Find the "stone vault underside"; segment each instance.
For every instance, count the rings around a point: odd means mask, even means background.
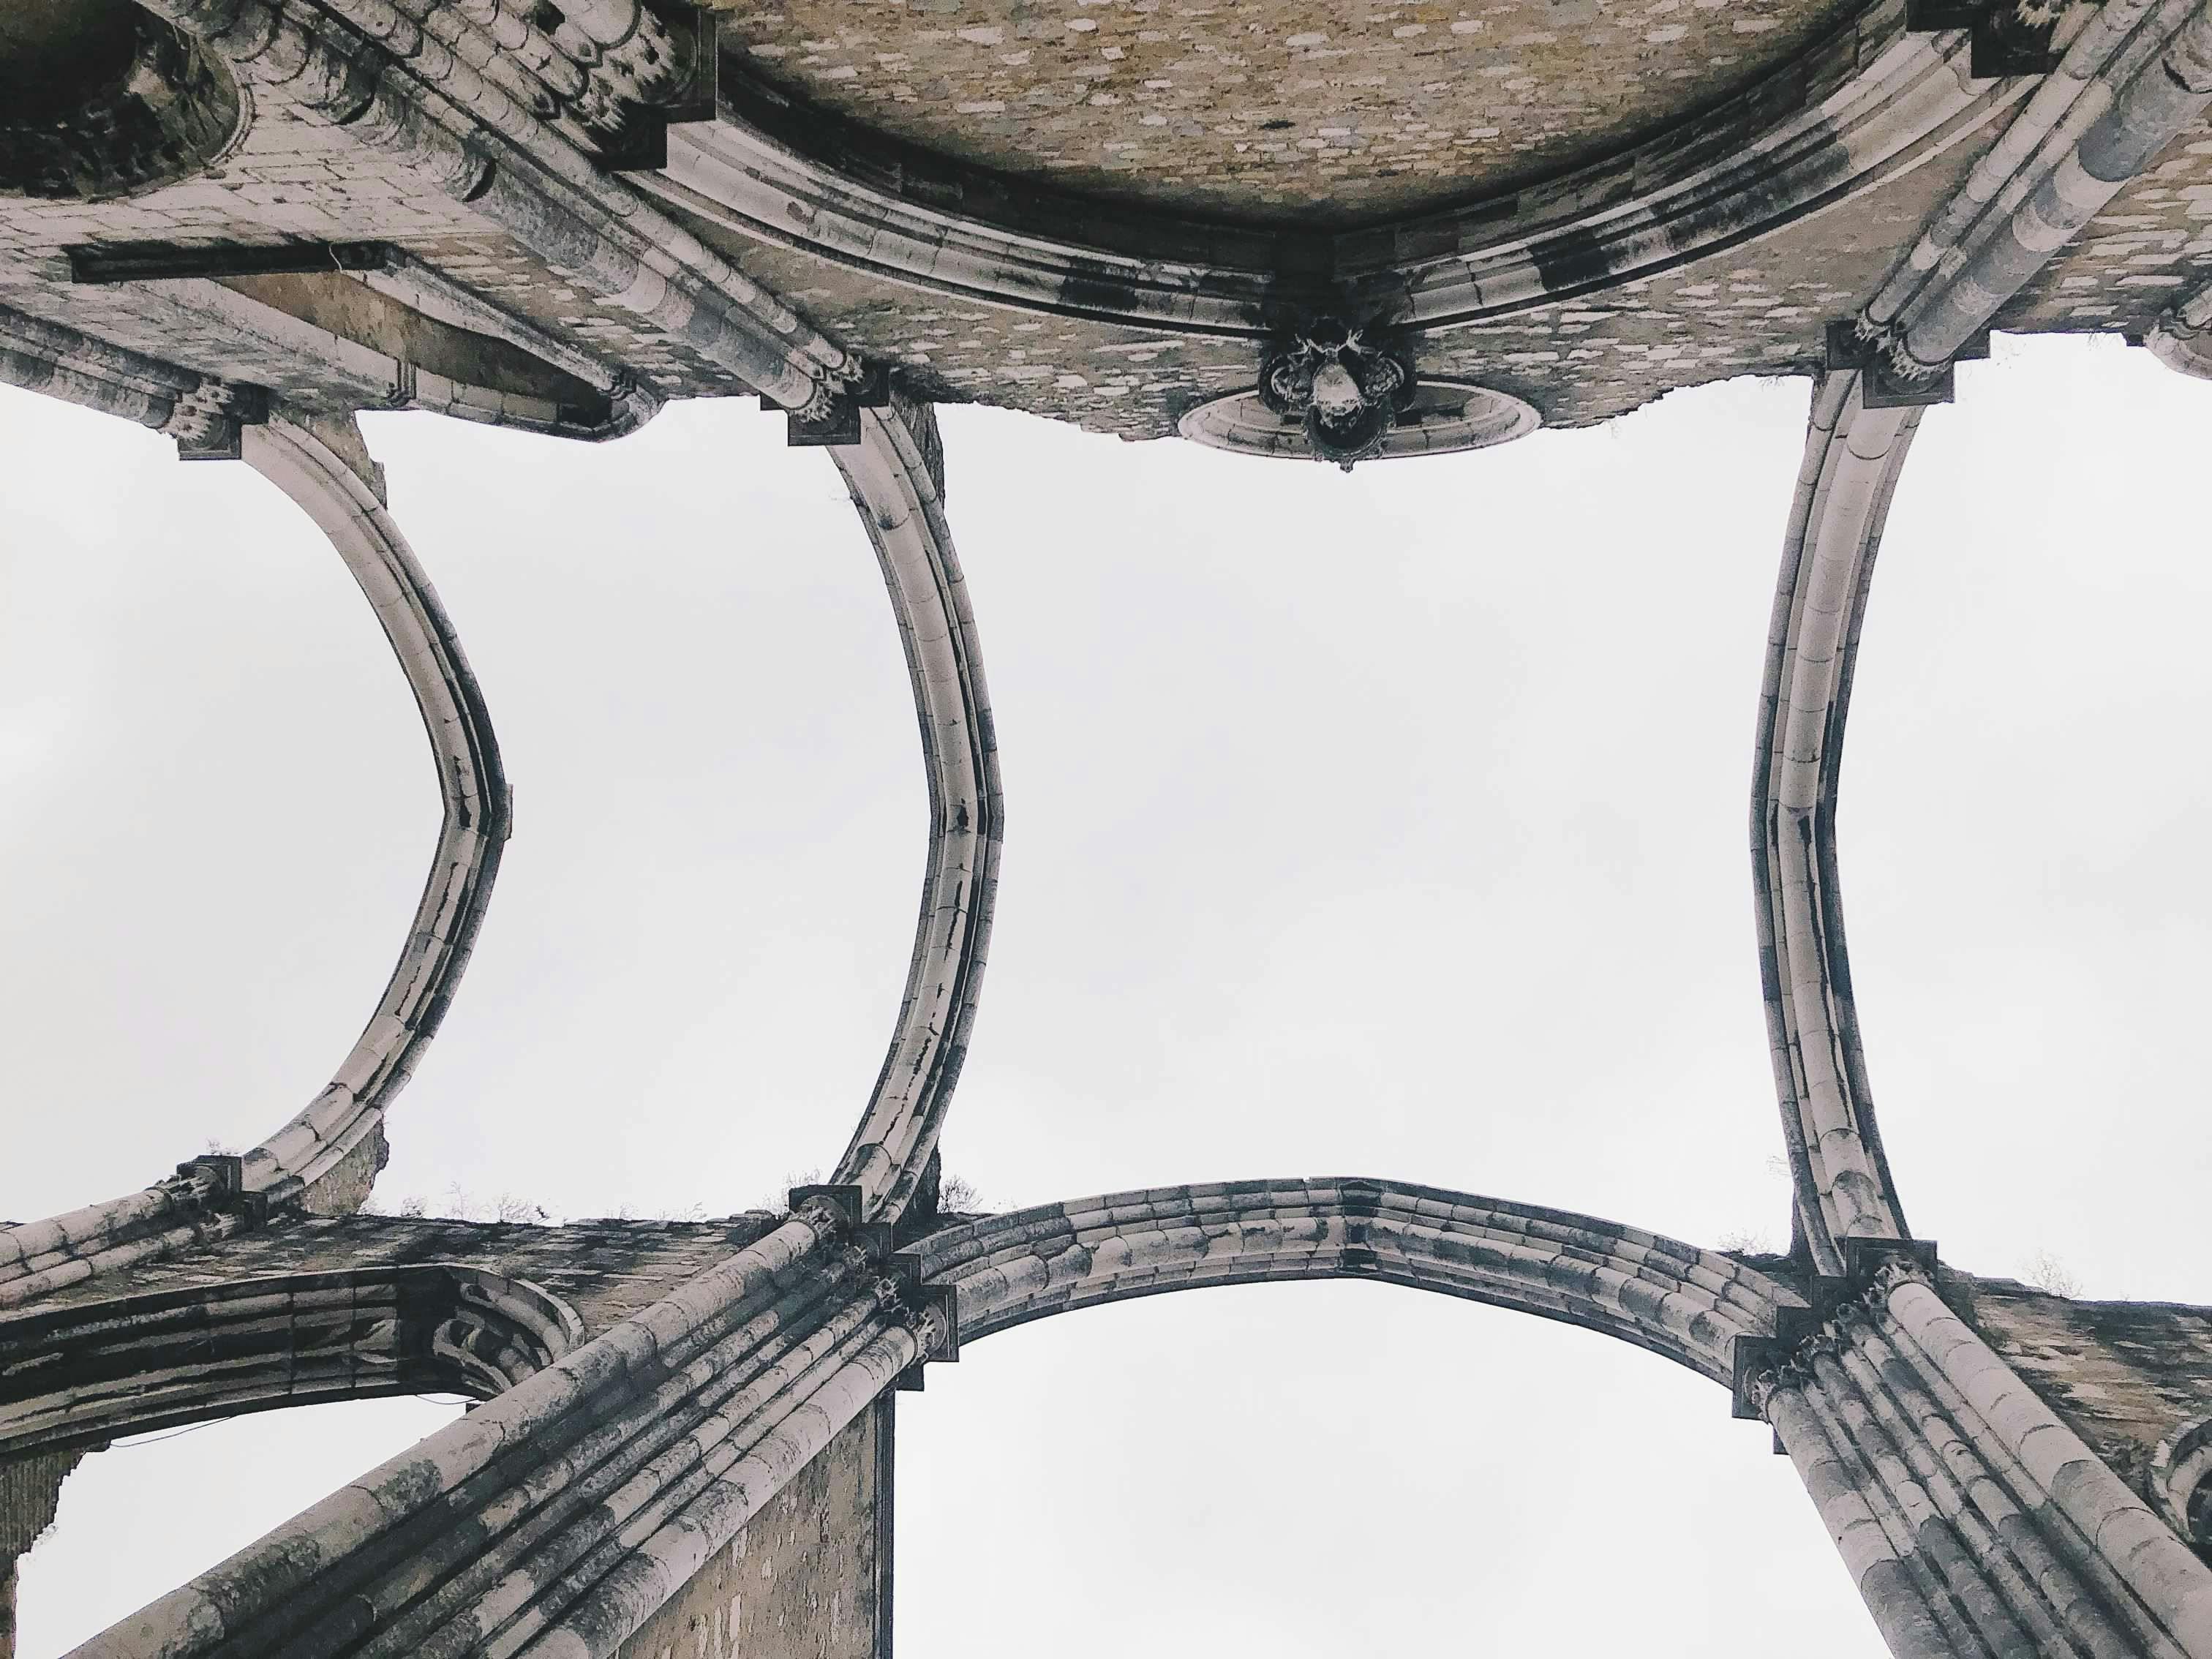
[[[1920,416],[1992,329],[2118,329],[2183,373],[2205,374],[2212,0],[1841,6],[1516,0],[1483,9],[949,0],[695,10],[670,0],[0,0],[7,77],[57,105],[37,143],[0,144],[0,377],[167,432],[186,458],[242,460],[306,510],[361,586],[408,678],[441,780],[442,831],[393,975],[329,1085],[247,1153],[191,1158],[145,1189],[0,1232],[0,1593],[76,1460],[123,1433],[313,1401],[453,1389],[483,1402],[459,1421],[85,1646],[87,1655],[612,1655],[771,1641],[729,1586],[749,1547],[792,1568],[790,1607],[873,1607],[845,1624],[775,1617],[809,1655],[884,1652],[890,1392],[1001,1328],[1103,1302],[1188,1288],[1322,1277],[1401,1284],[1584,1325],[1707,1376],[1794,1462],[1887,1643],[1899,1655],[2212,1656],[2212,1311],[2071,1302],[1955,1273],[1911,1229],[1876,1121],[1838,897],[1835,790],[1854,662],[1884,518]],[[1262,453],[1389,459],[1610,417],[1674,387],[1748,371],[1818,376],[1768,635],[1751,800],[1757,942],[1794,1214],[1786,1256],[1732,1255],[1595,1218],[1390,1180],[1334,1176],[1153,1188],[979,1218],[939,1212],[937,1147],[977,1026],[1004,814],[977,618],[951,540],[934,401],[974,398],[1139,437],[1185,430]],[[785,410],[792,441],[830,447],[883,573],[915,693],[929,792],[928,859],[907,986],[880,1075],[833,1176],[774,1212],[659,1229],[509,1230],[364,1218],[394,1101],[450,1009],[490,899],[511,816],[488,703],[349,416],[403,406],[588,441],[631,432],[672,397],[744,395]]]

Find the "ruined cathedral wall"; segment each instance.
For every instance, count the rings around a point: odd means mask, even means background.
[[[887,1659],[890,1650],[890,1526],[893,1396],[885,1396],[840,1431],[817,1458],[618,1650],[618,1659]]]
[[[2173,1304],[2079,1301],[2052,1295],[2013,1280],[1946,1272],[1941,1286],[1946,1300],[2034,1388],[2057,1414],[2133,1486],[2165,1513],[2169,1476],[2159,1462],[2160,1450],[2212,1413],[2212,1308]]]

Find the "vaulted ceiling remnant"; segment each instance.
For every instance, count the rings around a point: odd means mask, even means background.
[[[786,1629],[812,1654],[884,1659],[891,1400],[973,1340],[1038,1317],[1164,1291],[1317,1277],[1411,1285],[1595,1328],[1708,1377],[1793,1461],[1887,1643],[1908,1659],[2033,1652],[2212,1659],[2206,1310],[2068,1302],[1958,1273],[1905,1221],[1911,1175],[1884,1150],[1843,922],[1836,817],[1841,747],[1881,531],[1919,419],[1996,330],[2121,332],[2187,374],[2208,373],[2212,0],[1765,0],[1628,16],[1600,0],[1170,10],[1151,0],[851,9],[806,0],[770,12],[660,0],[0,0],[0,379],[145,424],[194,459],[242,459],[310,514],[376,611],[425,722],[444,809],[432,870],[392,978],[327,1087],[247,1152],[191,1157],[143,1190],[0,1230],[0,1496],[44,1515],[66,1457],[118,1431],[346,1394],[457,1386],[483,1398],[470,1415],[87,1645],[99,1659],[433,1651],[592,1659],[770,1640],[730,1577],[751,1539],[793,1567]],[[1792,1249],[1753,1259],[1548,1207],[1374,1178],[1258,1179],[1105,1194],[989,1218],[940,1214],[939,1145],[980,1024],[1006,818],[977,612],[953,546],[936,403],[987,402],[1103,431],[1336,464],[1466,450],[1618,416],[1673,389],[1751,372],[1816,381],[1766,641],[1751,798],[1757,951],[1793,1209]],[[766,1213],[640,1237],[592,1223],[533,1235],[359,1220],[402,1089],[454,1004],[511,823],[489,707],[350,416],[409,407],[582,440],[619,437],[676,397],[750,397],[783,414],[791,442],[830,448],[883,574],[916,703],[930,801],[922,904],[884,1064],[831,1176]],[[805,1623],[820,1604],[870,1611],[831,1632]]]

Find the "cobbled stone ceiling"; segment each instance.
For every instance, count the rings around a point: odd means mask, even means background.
[[[1159,0],[791,0],[726,15],[724,37],[746,74],[889,136],[972,164],[1071,191],[1197,216],[1304,228],[1355,226],[1504,191],[1613,152],[1718,100],[1792,58],[1854,9],[1829,0],[1520,0],[1455,5],[1286,4],[1276,0],[1211,4]]]

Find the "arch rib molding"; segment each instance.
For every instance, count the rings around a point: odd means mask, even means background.
[[[1198,333],[1256,338],[1291,315],[1346,307],[1414,329],[1439,329],[1509,314],[1659,272],[1820,211],[1936,156],[2027,95],[2026,80],[1973,81],[1966,30],[1908,34],[1903,0],[1879,0],[1798,59],[1694,119],[1593,165],[1510,195],[1389,224],[1311,238],[1139,214],[1033,189],[879,140],[739,82],[720,119],[672,131],[667,168],[637,183],[667,204],[738,231],[923,289],[1032,310]],[[838,167],[813,154],[835,132]],[[2078,15],[2060,26],[2063,38],[2081,26]]]
[[[987,953],[1003,830],[1003,811],[994,737],[975,623],[944,513],[938,432],[931,409],[900,399],[889,407],[860,410],[861,441],[831,451],[878,556],[897,622],[916,704],[928,790],[929,850],[915,943],[893,1038],[867,1107],[833,1178],[861,1189],[868,1220],[896,1221],[909,1206],[937,1140],[967,1051]]]
[[[1874,1114],[1846,956],[1835,848],[1835,797],[1854,660],[1875,557],[1894,486],[1918,422],[1918,409],[1868,410],[1856,372],[1826,376],[1817,384],[1772,612],[1757,738],[1752,819],[1759,945],[1771,1053],[1802,1231],[1820,1274],[1843,1276],[1842,1239],[1908,1237]]]
[[[1790,1285],[1729,1256],[1600,1218],[1424,1187],[1352,1177],[1168,1187],[1075,1200],[969,1223],[931,1236],[916,1246],[927,1282],[956,1288],[962,1343],[1055,1313],[1167,1291],[1214,1285],[1325,1279],[1366,1279],[1433,1291],[1576,1324],[1620,1338],[1729,1385],[1737,1338],[1771,1336],[1782,1310],[1805,1306]]]
[[[297,1405],[447,1390],[488,1400],[557,1359],[583,1340],[584,1325],[566,1302],[534,1285],[468,1264],[426,1261],[362,1270],[271,1275],[36,1310],[0,1322],[0,1457],[81,1448],[131,1434]]]
[[[240,1158],[198,1159],[174,1177],[137,1194],[0,1231],[0,1308],[17,1306],[97,1274],[239,1231],[272,1206],[340,1214],[359,1207],[384,1160],[383,1116],[443,1019],[483,918],[509,827],[509,795],[484,702],[434,591],[372,487],[355,469],[370,465],[350,425],[337,430],[280,419],[244,428],[244,458],[301,507],[329,538],[369,602],[412,692],[431,744],[444,811],[432,866],[398,962],[366,1027],[330,1083],[288,1124]]]
[[[325,1182],[371,1136],[380,1139],[384,1107],[404,1084],[443,1019],[482,921],[511,822],[509,793],[483,699],[434,589],[380,500],[343,457],[311,428],[279,420],[246,432],[244,459],[289,495],[329,538],[372,605],[407,679],[429,738],[444,808],[439,842],[404,951],[374,1015],[331,1082],[298,1116],[247,1157],[246,1184],[278,1200]],[[346,1208],[356,1207],[368,1189],[365,1177]]]

